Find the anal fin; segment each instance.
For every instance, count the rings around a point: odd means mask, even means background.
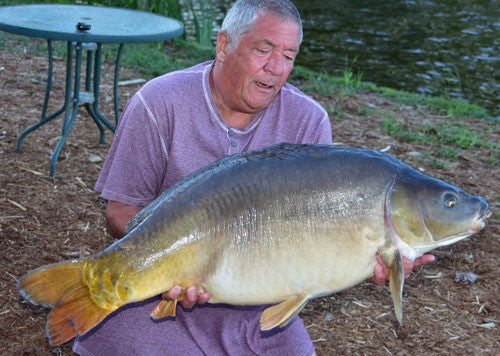
[[[303,308],[307,302],[309,298],[308,296],[298,295],[300,296],[294,296],[280,303],[270,307],[264,310],[261,316],[260,321],[260,329],[264,331],[272,329],[276,327],[283,327],[287,325],[294,317],[298,315]]]
[[[155,308],[151,311],[150,316],[156,320],[168,317],[176,317],[176,310],[177,302],[185,298],[185,289],[183,289],[176,300],[163,300],[158,303]]]
[[[389,283],[395,311],[396,318],[401,326],[403,322],[402,298],[405,275],[404,271],[404,267],[403,263],[402,256],[399,250],[394,251],[394,259],[390,267],[391,271],[390,276]]]
[[[168,317],[175,317],[176,315],[176,311],[177,299],[173,300],[163,300],[158,303],[155,308],[151,311],[150,316],[154,319],[160,319]]]

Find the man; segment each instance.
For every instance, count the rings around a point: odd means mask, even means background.
[[[239,0],[230,9],[217,36],[216,59],[181,71],[170,73],[148,82],[128,103],[102,171],[96,185],[96,190],[109,200],[106,211],[108,229],[114,237],[121,237],[128,222],[135,214],[167,188],[193,171],[229,154],[255,149],[281,142],[331,144],[331,128],[327,114],[319,104],[285,81],[290,73],[302,39],[302,30],[300,17],[294,5],[288,0]],[[202,355],[207,354],[265,354],[310,355],[314,353],[314,347],[301,320],[297,317],[286,328],[264,333],[259,331],[259,317],[264,307],[242,307],[204,304],[191,309],[178,308],[176,319],[155,321],[149,318],[149,313],[159,301],[155,299],[121,308],[97,327],[75,342],[74,351],[82,355],[141,354],[145,355],[168,354]],[[189,308],[196,303],[205,304],[210,296],[206,293],[198,294],[195,286],[187,289],[182,305]],[[177,286],[163,294],[164,298],[177,299],[182,289]],[[376,282],[386,281],[383,269],[376,273]]]

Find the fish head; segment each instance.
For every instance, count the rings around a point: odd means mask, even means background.
[[[437,179],[421,174],[411,174],[407,176],[394,178],[392,185],[386,197],[386,217],[392,230],[391,240],[395,242],[396,248],[403,244],[411,253],[402,253],[412,259],[436,248],[452,244],[480,231],[485,225],[485,219],[491,215],[490,206],[483,197],[466,193],[462,189]]]

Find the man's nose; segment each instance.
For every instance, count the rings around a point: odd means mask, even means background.
[[[273,51],[266,64],[265,69],[270,72],[274,75],[279,76],[283,74],[285,69],[285,59],[283,55],[277,51]]]

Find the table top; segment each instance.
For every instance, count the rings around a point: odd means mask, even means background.
[[[41,4],[43,5],[28,5],[6,6],[0,7],[0,30],[26,36],[56,40],[83,42],[108,43],[139,43],[160,41],[178,37],[183,33],[183,25],[180,21],[151,13],[142,11],[122,8],[78,5]],[[88,31],[77,31],[77,23],[91,26]]]

